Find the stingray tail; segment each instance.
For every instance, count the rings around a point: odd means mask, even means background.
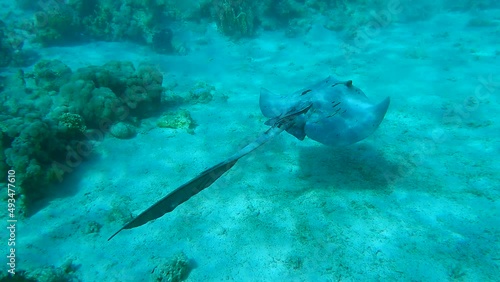
[[[227,171],[234,166],[238,159],[235,159],[231,161],[225,161],[218,164],[211,168],[206,170],[196,177],[173,191],[140,214],[120,229],[109,238],[108,241],[124,229],[131,229],[142,225],[148,222],[158,218],[169,212],[173,211],[178,206],[211,185]]]
[[[253,142],[249,144],[233,155],[226,160],[204,171],[196,177],[173,191],[133,219],[111,236],[108,240],[109,241],[121,231],[125,229],[131,229],[143,225],[148,222],[158,218],[172,211],[178,206],[211,185],[226,172],[233,167],[240,158],[256,149],[283,131],[285,129],[276,125],[268,130]]]

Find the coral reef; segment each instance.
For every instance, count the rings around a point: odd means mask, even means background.
[[[30,203],[51,193],[50,184],[63,178],[64,174],[71,172],[86,157],[91,153],[92,149],[88,142],[91,135],[97,131],[101,136],[111,130],[111,134],[120,138],[129,138],[135,135],[135,128],[125,121],[151,115],[158,108],[161,102],[163,76],[159,71],[148,65],[141,65],[137,69],[129,62],[111,62],[101,66],[91,66],[73,71],[61,62],[56,60],[43,60],[34,66],[32,73],[19,72],[10,77],[1,79],[4,88],[0,95],[0,166],[16,170],[17,176],[19,205],[24,205],[23,211],[30,212]],[[25,85],[33,85],[33,89]]]
[[[7,38],[5,27],[5,23],[1,21],[0,22],[0,67],[4,67],[9,66],[12,60],[12,58],[14,51],[10,43],[6,40]]]
[[[360,1],[284,0],[265,0],[261,1],[241,0],[203,0],[199,3],[195,1],[153,0],[130,0],[124,1],[100,0],[85,1],[81,0],[53,1],[49,8],[19,0],[19,5],[28,9],[38,8],[34,22],[22,26],[34,36],[34,40],[45,46],[70,44],[75,42],[95,40],[118,41],[127,40],[150,45],[152,49],[159,53],[185,53],[187,49],[175,39],[174,35],[180,31],[174,28],[178,23],[188,21],[199,23],[207,19],[214,22],[222,34],[235,39],[254,36],[259,27],[269,30],[283,29],[290,36],[296,36],[308,32],[315,16],[320,13],[326,16],[325,26],[330,29],[345,32],[347,38],[355,37],[356,29],[372,20],[369,11],[382,8],[383,0]]]
[[[8,167],[6,162],[6,158],[4,153],[5,149],[8,144],[8,138],[3,129],[0,129],[0,169],[3,171],[8,171],[9,168]]]
[[[208,103],[213,100],[213,95],[215,92],[215,87],[204,82],[198,82],[195,86],[190,89],[188,97],[186,98],[189,102],[193,104],[202,103]]]
[[[284,29],[287,34],[295,35],[306,32],[310,27],[309,8],[313,6],[312,1],[290,0],[267,0],[261,1],[239,0],[210,0],[203,2],[200,6],[200,17],[209,18],[215,22],[218,28],[223,34],[233,38],[249,37],[255,35],[257,28],[261,27],[268,30]]]
[[[70,143],[57,138],[55,129],[50,123],[42,120],[38,117],[31,118],[27,115],[23,117],[12,117],[2,115],[1,119],[4,126],[2,129],[6,147],[4,150],[6,164],[17,172],[17,181],[18,185],[22,190],[17,192],[19,197],[28,197],[32,199],[40,198],[47,191],[38,187],[49,181],[45,169],[52,159],[56,158],[65,145]],[[25,213],[26,209],[19,209]],[[22,201],[19,205],[25,205]]]
[[[163,90],[162,86],[163,76],[158,69],[150,65],[140,65],[135,73],[131,74],[127,79],[127,87],[122,97],[121,97],[134,114],[141,117],[157,110],[161,100],[161,94]]]
[[[6,25],[3,21],[0,20],[0,67],[4,67],[13,66],[20,67],[27,66],[33,63],[34,60],[37,59],[38,55],[33,49],[25,50],[23,49],[25,40],[24,36],[20,35],[16,29]]]
[[[158,119],[157,123],[158,127],[164,128],[181,129],[185,129],[189,134],[194,134],[194,128],[197,126],[186,109],[182,109],[174,112],[168,112],[164,114]]]
[[[18,0],[20,6],[30,9],[38,9],[34,20],[29,24],[17,24],[33,36],[35,41],[45,46],[71,44],[76,42],[96,40],[115,41],[131,41],[149,45],[155,52],[167,54],[183,54],[188,49],[178,41],[182,35],[180,23],[184,24],[188,21],[204,25],[206,20],[214,22],[222,34],[234,39],[254,36],[259,28],[270,30],[283,30],[289,36],[297,36],[308,32],[312,23],[318,19],[317,14],[323,14],[325,27],[334,31],[344,33],[347,39],[356,38],[357,30],[373,21],[372,13],[387,6],[383,0],[360,1],[362,0],[344,1],[304,0],[265,0],[261,1],[241,0],[211,0],[191,1],[157,0],[129,0],[125,1],[97,0],[86,1],[82,0],[52,1],[49,6],[32,4],[28,1]],[[474,7],[493,6],[486,0],[475,3]],[[456,3],[468,3],[472,0],[463,0]],[[465,4],[455,4],[461,7]]]
[[[85,123],[83,119],[80,115],[71,113],[63,113],[59,118],[59,125],[62,127],[61,131],[65,131],[70,134],[74,137],[78,134],[82,134],[86,131],[86,127]]]
[[[254,1],[246,0],[213,0],[211,3],[212,6],[211,11],[212,17],[216,23],[220,31],[227,36],[239,38],[239,37],[250,36],[254,34],[255,30],[255,8]]]
[[[28,0],[15,0],[16,4],[22,9],[30,10],[34,10],[38,7],[38,3],[36,1]]]
[[[95,126],[99,126],[102,124],[111,122],[120,119],[120,117],[125,117],[127,112],[125,106],[122,105],[122,102],[110,88],[104,87],[97,87],[99,88],[94,88],[88,97],[89,99],[87,100],[88,106],[83,107],[81,114],[89,123]]]
[[[59,5],[54,9],[47,9],[42,13],[35,13],[34,26],[36,30],[34,41],[40,43],[44,46],[48,46],[65,44],[79,40],[82,30],[82,26],[75,15],[73,10],[64,5]]]
[[[264,5],[260,6],[262,16],[261,19],[261,24],[264,29],[270,29],[272,30],[280,28],[288,28],[293,27],[296,20],[302,17],[307,13],[306,6],[302,3],[295,0],[266,0]]]
[[[61,86],[68,81],[72,74],[71,69],[60,61],[58,60],[40,60],[34,67],[33,76],[38,87],[48,91],[58,91]]]
[[[14,276],[6,275],[8,276],[0,276],[0,281],[9,281],[48,282],[56,282],[60,281],[75,282],[82,281],[75,275],[76,266],[71,259],[69,259],[59,267],[49,266],[28,271],[22,270],[17,270]]]
[[[124,119],[130,115],[142,117],[151,114],[157,110],[161,101],[163,75],[155,68],[149,65],[142,65],[136,70],[131,62],[117,62],[115,61],[107,63],[101,67],[95,66],[91,66],[80,69],[72,76],[69,82],[62,86],[59,94],[61,101],[58,103],[63,106],[60,110],[66,110],[71,112],[80,114],[85,120],[86,124],[97,128],[105,122],[110,122]]]
[[[119,122],[114,124],[110,127],[110,134],[117,138],[122,139],[128,139],[134,137],[136,134],[136,128],[132,125],[128,123],[123,122]]]
[[[25,30],[32,34],[34,42],[39,43],[44,46],[62,45],[73,44],[77,42],[95,40],[118,41],[128,40],[140,43],[145,43],[157,48],[158,40],[162,37],[161,32],[165,29],[165,25],[182,17],[172,1],[164,0],[143,0],[139,1],[133,0],[122,1],[102,0],[72,0],[43,3],[19,0],[18,5],[24,9],[36,10],[34,21],[22,25]],[[152,42],[155,34],[156,41]],[[172,51],[177,50],[173,47]]]
[[[187,257],[184,253],[181,252],[173,257],[172,259],[166,262],[162,263],[155,267],[154,272],[153,270],[154,281],[169,282],[177,282],[184,281],[187,277],[191,269],[191,267]]]

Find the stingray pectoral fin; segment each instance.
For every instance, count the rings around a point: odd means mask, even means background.
[[[227,171],[234,166],[238,159],[234,159],[234,160],[222,162],[206,170],[196,177],[173,191],[140,214],[120,229],[109,238],[108,241],[124,229],[131,229],[142,225],[148,222],[158,218],[169,212],[173,211],[178,206],[211,185]]]
[[[388,97],[377,105],[362,108],[358,108],[351,106],[344,111],[333,115],[325,115],[325,117],[314,118],[306,122],[305,128],[305,132],[308,137],[323,144],[331,146],[344,146],[352,144],[364,139],[373,133],[378,127],[382,121],[387,111],[391,99]]]

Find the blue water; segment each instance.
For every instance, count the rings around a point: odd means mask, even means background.
[[[498,1],[381,1],[219,0],[187,1],[17,1],[1,1],[0,24],[0,161],[4,226],[0,239],[3,245],[2,281],[126,281],[500,281],[500,162],[500,99],[500,5]],[[243,158],[211,186],[166,215],[144,225],[124,230],[108,242],[108,238],[134,217],[179,186],[249,144],[269,128],[258,106],[261,86],[277,94],[293,93],[329,76],[352,81],[375,104],[390,96],[391,104],[379,128],[366,139],[346,147],[328,147],[307,137],[302,141],[285,132]]]

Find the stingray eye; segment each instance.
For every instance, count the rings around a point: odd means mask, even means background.
[[[313,90],[309,89],[304,91],[300,94],[302,95],[306,94],[312,91]]]
[[[351,87],[352,85],[352,80],[349,80],[345,83],[347,87]]]

